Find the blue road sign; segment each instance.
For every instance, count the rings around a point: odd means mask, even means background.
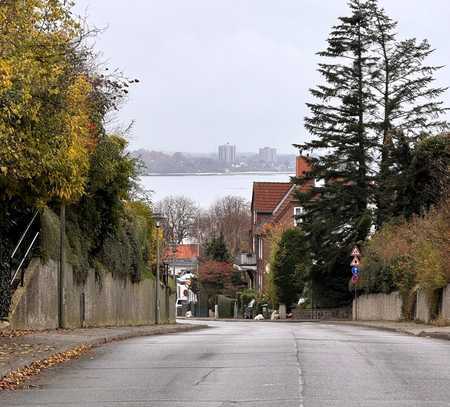
[[[352,270],[352,274],[354,275],[358,275],[359,271],[359,268],[355,266],[350,270]]]

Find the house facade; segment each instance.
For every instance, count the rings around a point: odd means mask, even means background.
[[[302,212],[302,208],[296,197],[296,193],[299,187],[291,182],[255,182],[253,186],[252,201],[251,205],[252,217],[251,240],[252,252],[256,259],[256,269],[253,280],[253,288],[260,292],[264,292],[267,286],[267,276],[269,272],[269,265],[272,244],[271,237],[271,233],[274,229],[283,231],[298,226],[301,221],[298,217]],[[311,168],[308,156],[298,156],[296,160],[296,177],[304,176]],[[302,186],[302,190],[306,190],[314,185],[313,180],[310,183]]]
[[[197,270],[199,254],[199,244],[177,244],[177,245],[167,249],[164,258],[164,262],[168,265],[171,275],[175,274],[177,279],[177,299],[180,299],[186,302],[196,302],[196,296],[190,289],[190,281],[193,273]]]

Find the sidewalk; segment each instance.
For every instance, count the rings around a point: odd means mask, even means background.
[[[402,333],[415,336],[426,337],[441,339],[450,340],[450,326],[443,327],[439,327],[422,323],[408,322],[382,321],[321,321],[325,323],[329,322],[335,324],[353,325],[358,326],[384,330]]]
[[[317,323],[343,325],[351,325],[377,329],[406,334],[415,336],[436,338],[441,339],[450,340],[450,326],[440,327],[421,323],[409,322],[383,321],[362,321],[340,320],[315,320],[301,320],[297,319],[275,320],[266,320],[258,321],[250,319],[218,319],[216,320],[212,318],[188,318],[180,317],[177,319],[186,320],[197,321],[201,322],[206,321],[237,322],[250,322],[259,323],[263,322],[280,323]]]
[[[135,327],[100,328],[92,328],[68,330],[45,331],[41,332],[0,330],[0,380],[11,372],[51,359],[52,363],[46,365],[55,365],[55,358],[63,361],[76,357],[75,353],[81,353],[87,350],[109,342],[142,336],[159,335],[189,331],[206,328],[206,325],[183,324],[172,324],[168,325],[159,325]],[[61,357],[63,353],[68,353],[70,357]]]

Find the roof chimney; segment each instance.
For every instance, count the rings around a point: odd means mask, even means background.
[[[311,171],[311,164],[309,158],[309,154],[305,155],[307,156],[300,155],[296,157],[296,177],[301,177],[305,175],[305,173],[307,173]]]

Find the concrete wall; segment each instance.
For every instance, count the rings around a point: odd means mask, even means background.
[[[358,296],[357,302],[357,320],[377,320],[396,321],[401,319],[401,312],[402,302],[398,291],[390,294],[375,294]],[[356,314],[355,299],[353,302],[353,319],[356,319]]]
[[[443,318],[449,320],[450,322],[450,284],[444,289],[442,306],[442,310],[441,314]]]
[[[363,320],[398,320],[402,318],[401,311],[402,301],[397,291],[388,295],[384,294],[377,294],[365,295],[358,297],[358,319]],[[415,319],[426,323],[430,323],[431,316],[428,299],[426,293],[422,290],[418,290],[416,294]],[[441,307],[441,317],[450,321],[450,284],[444,289]],[[355,319],[355,300],[353,303],[353,319]]]
[[[9,318],[12,328],[17,329],[55,329],[58,325],[57,278],[57,269],[54,262],[42,265],[40,259],[32,259],[25,275],[24,283],[24,287],[18,287],[12,298],[11,310]]]
[[[64,306],[63,319],[65,328],[105,326],[145,325],[155,324],[155,280],[146,279],[138,283],[133,283],[128,280],[116,279],[109,273],[105,273],[96,281],[95,271],[90,271],[84,284],[77,284],[74,279],[74,274],[71,266],[67,264],[66,269],[64,287]],[[25,275],[25,286],[14,293],[14,301],[10,317],[11,326],[15,329],[54,329],[58,327],[58,294],[57,287],[58,267],[56,262],[50,261],[46,264],[42,265],[39,259],[33,259]],[[173,322],[175,311],[175,294],[169,296],[169,291],[161,284],[160,307],[161,323]]]
[[[429,301],[426,294],[423,290],[418,290],[416,294],[416,303],[415,316],[415,320],[420,321],[427,323],[430,322],[431,316],[429,304]]]

